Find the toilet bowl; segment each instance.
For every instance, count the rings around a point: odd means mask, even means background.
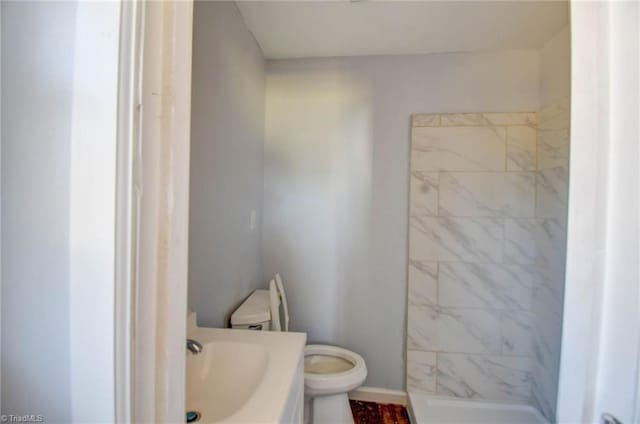
[[[331,395],[350,391],[360,386],[364,381],[367,375],[367,369],[363,358],[354,352],[335,346],[314,344],[305,346],[304,356],[304,377],[305,393],[311,396]]]
[[[305,423],[320,424],[354,424],[348,398],[348,392],[362,385],[367,375],[365,360],[359,354],[337,346],[313,344],[305,346],[304,355],[304,363]],[[288,331],[289,319],[286,298],[281,278],[277,273],[275,279],[270,281],[270,290],[255,290],[249,297],[231,316],[231,328],[280,331]],[[281,326],[281,311],[284,315]]]
[[[365,360],[359,355],[351,351],[335,346],[315,344],[317,345],[306,345],[304,353],[304,389],[306,400],[305,405],[308,410],[306,414],[307,420],[314,424],[354,423],[348,399],[348,392],[362,385],[367,375]]]

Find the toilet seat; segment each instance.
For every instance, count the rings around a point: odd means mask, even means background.
[[[347,392],[360,386],[364,381],[367,375],[365,360],[357,353],[335,346],[315,344],[317,345],[307,345],[304,350],[305,362],[304,382],[306,394],[313,396],[329,395]]]

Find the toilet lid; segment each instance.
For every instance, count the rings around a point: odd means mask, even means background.
[[[281,331],[280,316],[280,299],[276,285],[275,281],[273,279],[270,281],[269,288],[270,307],[271,315],[271,323],[272,331]]]
[[[251,325],[270,321],[271,317],[269,306],[269,291],[257,289],[253,292],[231,316],[231,325]]]
[[[283,311],[284,331],[287,332],[289,331],[289,317],[287,300],[284,288],[282,279],[279,273],[276,273],[275,278],[276,286],[282,305]]]
[[[289,331],[289,318],[288,307],[281,276],[277,273],[274,278],[270,281],[269,288],[269,299],[272,331]]]

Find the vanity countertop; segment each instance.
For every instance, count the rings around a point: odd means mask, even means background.
[[[187,411],[196,410],[202,414],[201,422],[242,423],[275,423],[281,421],[289,395],[294,385],[306,341],[306,333],[258,331],[196,327],[189,324],[188,337],[202,344],[204,350],[196,355],[187,353]]]

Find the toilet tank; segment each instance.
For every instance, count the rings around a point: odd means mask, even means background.
[[[231,314],[231,327],[235,329],[245,329],[261,331],[269,331],[271,327],[270,295],[269,290],[257,289]]]

